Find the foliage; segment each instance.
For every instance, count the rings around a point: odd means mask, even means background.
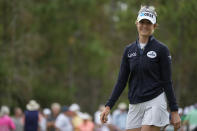
[[[173,59],[173,75],[174,85],[179,103],[183,106],[194,103],[197,92],[196,86],[197,84],[197,74],[196,65],[197,51],[196,24],[197,16],[195,15],[197,3],[195,0],[190,0],[190,2],[183,0],[170,1],[170,0],[153,1],[141,0],[143,1],[120,0],[68,0],[64,1],[60,0],[22,0],[18,1],[2,0],[0,2],[1,9],[0,14],[0,58],[1,62],[0,67],[0,104],[6,104],[12,107],[19,106],[25,108],[25,104],[31,99],[36,99],[43,107],[50,106],[51,103],[56,101],[64,105],[68,105],[74,102],[78,103],[82,106],[82,110],[93,112],[98,108],[99,104],[103,104],[107,100],[116,81],[119,69],[121,56],[123,52],[124,47],[135,40],[137,36],[135,21],[140,5],[145,4],[153,5],[157,7],[159,26],[155,33],[155,37],[166,44],[170,48]],[[124,91],[123,95],[120,97],[120,101],[126,101],[128,92]]]

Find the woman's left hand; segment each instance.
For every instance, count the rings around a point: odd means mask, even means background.
[[[176,112],[171,112],[171,124],[173,125],[175,129],[179,129],[181,126],[181,121],[180,117],[178,113],[178,111],[174,111]]]

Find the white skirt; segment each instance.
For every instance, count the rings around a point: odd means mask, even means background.
[[[139,128],[143,126],[141,125],[153,125],[159,127],[163,127],[169,124],[169,114],[167,110],[167,102],[165,93],[163,93],[161,94],[155,98],[149,101],[143,102],[144,103],[133,104],[129,104],[129,109],[127,117],[126,129],[130,129]]]

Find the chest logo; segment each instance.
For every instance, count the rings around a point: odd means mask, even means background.
[[[138,55],[136,54],[138,53],[134,52],[132,53],[128,53],[128,58],[130,58]]]
[[[151,58],[155,58],[157,55],[155,51],[149,51],[147,54],[148,57]]]

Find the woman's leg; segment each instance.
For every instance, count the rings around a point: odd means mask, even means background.
[[[155,126],[151,125],[143,125],[141,131],[160,131],[160,127]]]
[[[133,129],[128,129],[125,131],[141,131],[141,128],[135,128]]]

